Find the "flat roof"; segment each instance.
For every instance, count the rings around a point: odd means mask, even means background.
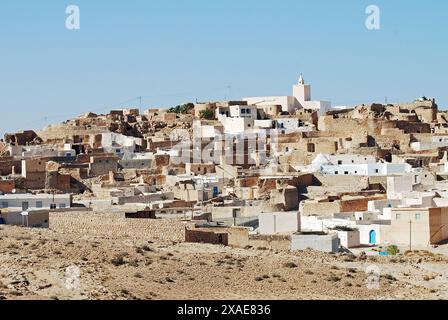
[[[27,199],[53,199],[53,194],[6,194],[4,195],[0,195],[0,200],[8,200]],[[70,194],[55,194],[54,197],[56,199],[64,198],[68,198],[72,195]]]

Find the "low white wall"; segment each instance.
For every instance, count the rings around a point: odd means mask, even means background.
[[[296,232],[300,230],[300,216],[298,212],[279,212],[275,213],[265,213],[259,215],[259,233],[263,235],[271,235],[279,233],[291,233]]]

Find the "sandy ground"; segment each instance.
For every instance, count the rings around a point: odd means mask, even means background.
[[[447,260],[445,256],[423,252],[401,257],[363,257],[346,254],[332,255],[309,251],[293,253],[286,251],[267,250],[261,247],[238,249],[202,244],[181,243],[152,239],[148,234],[148,239],[121,237],[116,238],[86,235],[82,236],[55,230],[29,229],[5,226],[0,226],[0,299],[260,299],[448,299]]]

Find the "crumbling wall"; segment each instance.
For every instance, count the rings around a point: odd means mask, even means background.
[[[11,134],[5,134],[5,142],[8,144],[24,146],[34,144],[38,144],[42,141],[41,140],[34,131],[30,130],[26,131],[24,131]]]

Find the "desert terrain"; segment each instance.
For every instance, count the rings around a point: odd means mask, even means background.
[[[10,226],[0,226],[0,299],[80,299],[84,300],[127,299],[192,299],[196,300],[207,299],[259,299],[444,299],[448,299],[447,259],[445,255],[423,251],[408,253],[393,257],[383,257],[366,255],[360,252],[355,253],[326,254],[310,251],[289,253],[286,243],[255,240],[247,248],[233,248],[204,244],[183,243],[182,238],[182,226],[180,221],[152,220],[128,220],[109,214],[85,213],[53,213],[50,217],[50,229],[29,229]],[[374,280],[368,270],[379,270],[378,282]]]

